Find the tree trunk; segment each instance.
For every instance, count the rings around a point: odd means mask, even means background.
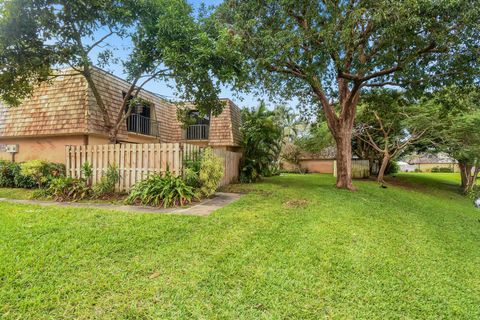
[[[475,184],[478,173],[478,169],[473,165],[466,162],[460,161],[459,164],[460,171],[461,177],[461,184],[462,190],[466,193],[472,189]],[[475,175],[472,175],[472,171],[475,167],[474,174]]]
[[[466,169],[466,163],[461,161],[459,161],[459,166],[461,178],[461,187],[464,191],[466,187],[468,180],[467,182]]]
[[[379,183],[383,183],[385,182],[384,179],[385,170],[387,169],[388,164],[390,160],[390,156],[386,154],[384,154],[382,161],[382,163],[379,169],[377,180]]]
[[[351,130],[343,128],[336,132],[335,139],[336,143],[337,177],[336,188],[345,188],[354,192],[355,188],[352,183],[352,176],[351,172],[352,162],[351,135]]]

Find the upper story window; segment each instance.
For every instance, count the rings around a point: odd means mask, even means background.
[[[126,121],[127,131],[132,132],[148,135],[158,136],[159,130],[158,126],[159,126],[158,122],[152,118],[154,109],[150,103],[142,99],[136,99],[132,101],[134,97],[130,96],[129,101],[125,109],[125,113],[127,113],[129,109],[130,103],[133,103],[130,115],[127,117]],[[126,93],[124,91],[123,96],[125,97]]]
[[[191,120],[191,124],[194,125],[209,125],[210,123],[210,118],[208,115],[202,116],[199,111],[195,110],[192,110],[189,112],[189,116]]]
[[[191,110],[189,114],[190,121],[186,131],[186,138],[189,140],[207,140],[209,136],[209,131],[210,117],[201,115],[199,111],[195,110]]]

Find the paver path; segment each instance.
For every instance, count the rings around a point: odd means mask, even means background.
[[[201,216],[206,216],[214,211],[223,207],[239,199],[241,195],[233,193],[225,193],[217,192],[214,197],[210,199],[206,199],[187,207],[177,208],[159,208],[138,206],[122,205],[99,203],[66,202],[43,201],[35,200],[26,200],[14,199],[0,198],[0,201],[4,201],[17,203],[43,205],[44,206],[59,206],[85,208],[96,208],[141,213],[170,214],[196,215]]]

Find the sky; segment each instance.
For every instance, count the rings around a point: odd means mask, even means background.
[[[220,93],[221,98],[229,98],[240,107],[256,107],[259,103],[260,100],[264,100],[269,108],[271,108],[276,104],[266,96],[256,96],[252,94],[234,92],[227,87],[222,87],[221,94]],[[168,84],[164,82],[152,81],[145,85],[145,89],[155,93],[169,100],[178,100],[175,94],[175,90],[168,86]],[[116,37],[111,39],[109,42],[113,47],[120,48],[115,54],[121,57],[125,57],[128,53],[131,46],[128,40]],[[198,0],[189,0],[189,3],[193,6],[194,10],[198,10],[198,9],[202,3],[208,6],[221,4],[222,0],[208,0],[204,1]],[[125,79],[126,75],[123,71],[121,65],[109,65],[108,67],[104,67],[105,70],[111,72],[115,75]],[[101,49],[91,51],[91,55],[95,63],[95,57]],[[285,104],[290,105],[293,109],[297,104],[293,102],[286,102]],[[107,32],[99,31],[96,37],[100,37]]]

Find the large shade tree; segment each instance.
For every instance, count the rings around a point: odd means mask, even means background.
[[[191,6],[184,0],[100,0],[78,1],[56,0],[5,0],[0,3],[0,98],[10,105],[17,105],[32,92],[36,85],[59,75],[66,76],[81,75],[86,79],[103,117],[111,142],[115,142],[119,129],[129,115],[140,91],[149,82],[155,80],[174,83],[181,98],[194,101],[202,112],[217,114],[222,110],[223,104],[218,98],[220,82],[230,76],[229,67],[235,64],[236,59],[228,55],[229,49],[218,50],[215,40],[203,27],[201,21],[194,16]],[[107,67],[112,65],[121,65],[131,84],[125,95],[121,106],[108,106],[100,93],[93,70],[94,66]],[[130,50],[121,50],[125,44],[130,44]],[[118,110],[117,114],[111,114],[108,109]],[[62,71],[66,66],[69,71]]]
[[[478,72],[479,21],[479,8],[474,0],[431,1],[351,0],[332,1],[310,0],[226,0],[218,9],[214,16],[222,30],[229,36],[222,38],[244,55],[246,68],[253,83],[261,83],[271,94],[288,98],[295,97],[311,106],[312,110],[321,109],[336,143],[338,164],[337,187],[354,189],[351,178],[351,139],[357,105],[363,91],[370,87],[419,85],[465,80],[473,73]]]
[[[394,159],[410,146],[422,139],[422,144],[428,144],[431,140],[430,133],[436,129],[437,123],[431,120],[438,117],[438,106],[428,101],[415,101],[406,97],[404,93],[395,90],[383,89],[376,89],[363,95],[358,108],[358,113],[354,133],[354,137],[367,144],[374,150],[380,160],[379,171],[377,177],[377,181],[383,183],[386,169],[392,159]]]
[[[464,192],[469,192],[475,186],[480,167],[480,88],[477,86],[450,86],[436,92],[430,102],[432,104],[439,105],[442,111],[437,119],[431,119],[436,125],[435,135],[436,134],[433,146],[435,151],[445,152],[458,161],[461,175],[461,186]]]

